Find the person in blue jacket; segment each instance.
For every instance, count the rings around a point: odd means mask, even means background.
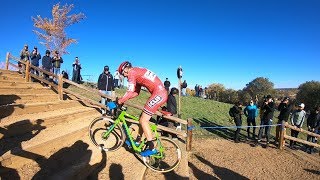
[[[247,118],[247,125],[249,126],[253,125],[251,126],[256,126],[256,118],[258,114],[258,108],[256,104],[255,104],[253,100],[250,100],[249,106],[248,104],[244,110],[244,113]],[[252,138],[255,139],[256,137],[256,132],[255,134],[256,128],[257,127],[253,127],[253,134]],[[250,139],[250,127],[247,128],[248,139]]]

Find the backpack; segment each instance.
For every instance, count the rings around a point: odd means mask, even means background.
[[[229,114],[231,117],[235,117],[234,114],[234,107],[231,107],[229,110]]]

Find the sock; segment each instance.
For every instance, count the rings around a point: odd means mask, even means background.
[[[141,137],[142,136],[138,135],[135,141],[139,143],[141,142]]]
[[[154,143],[151,141],[147,141],[146,144],[148,148],[148,149],[153,150],[154,148]]]

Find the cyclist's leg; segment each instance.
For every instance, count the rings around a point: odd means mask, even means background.
[[[142,128],[145,136],[146,136],[148,149],[142,152],[141,155],[144,156],[148,156],[156,153],[156,150],[154,149],[154,145],[152,141],[153,137],[152,136],[152,132],[149,125],[149,121],[151,117],[167,100],[167,94],[165,89],[161,90],[157,91],[159,92],[154,92],[148,100],[145,106],[144,107],[143,112],[141,116],[139,121]]]

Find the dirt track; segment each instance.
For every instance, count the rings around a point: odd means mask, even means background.
[[[260,146],[253,147],[251,143],[246,142],[237,144],[231,141],[218,139],[195,139],[193,142],[193,153],[189,156],[190,179],[269,179],[320,179],[320,158],[318,154],[311,154],[311,155],[299,150],[294,151],[287,148],[283,151],[278,150],[274,145],[266,149]]]

